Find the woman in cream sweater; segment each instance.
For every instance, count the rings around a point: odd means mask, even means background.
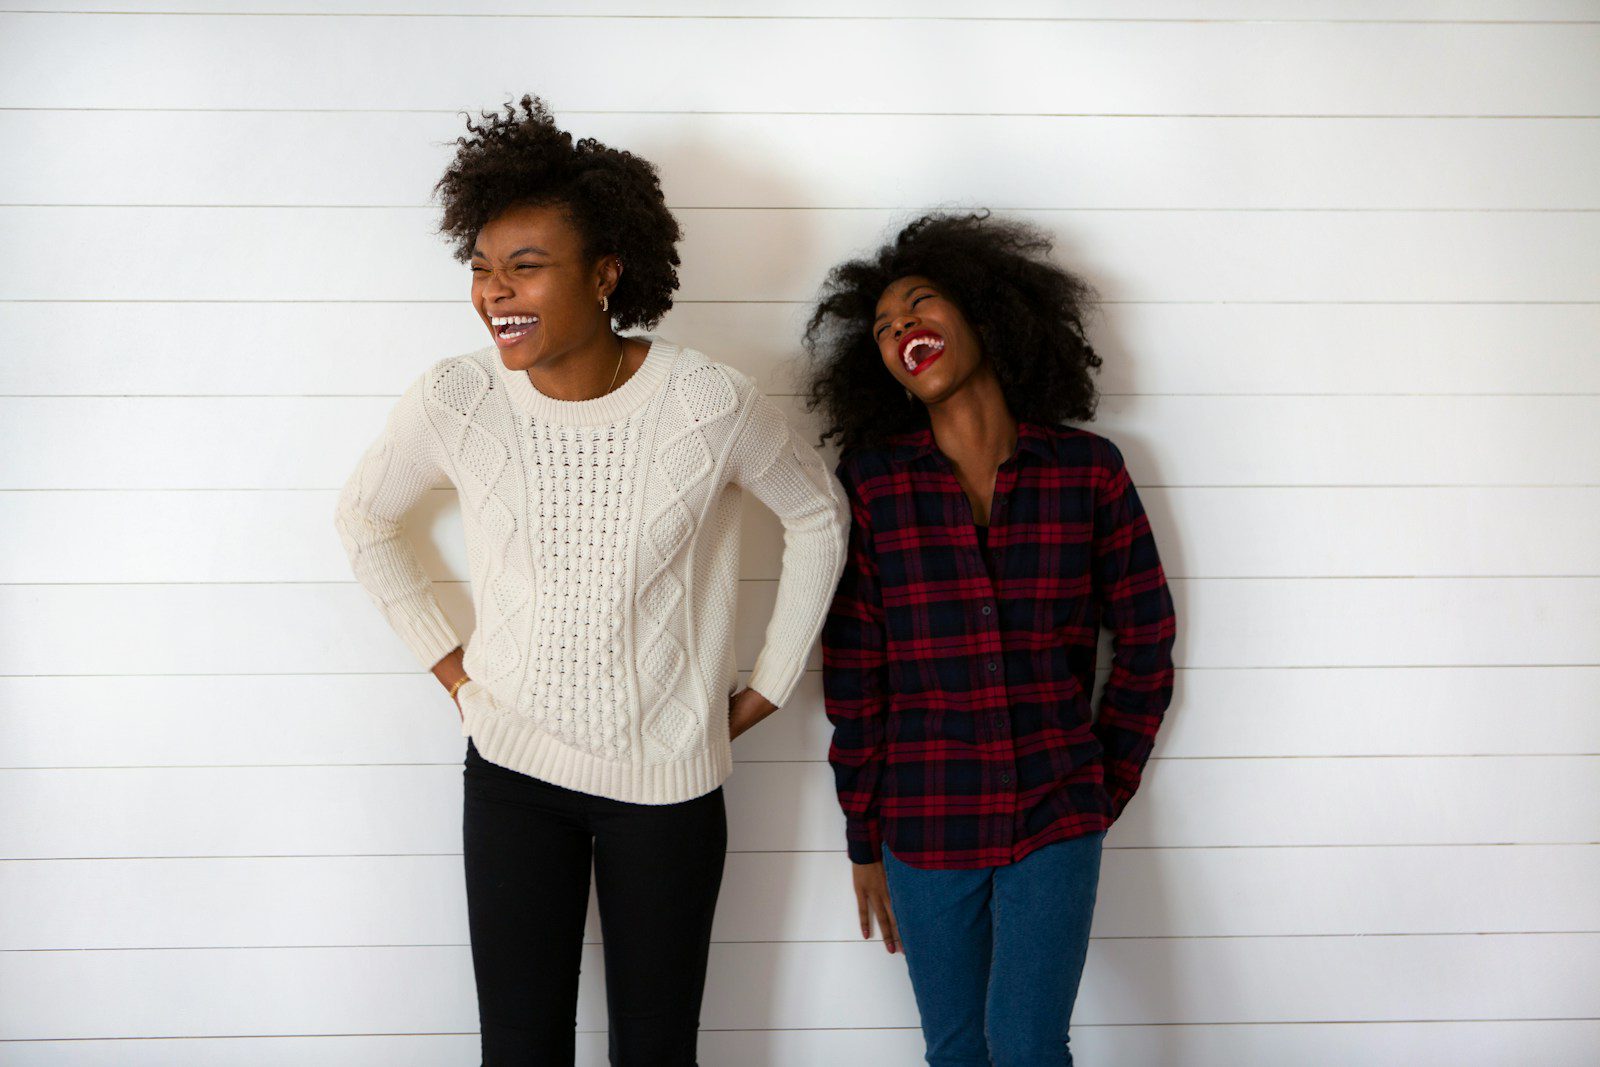
[[[435,362],[410,384],[342,490],[335,521],[356,576],[421,667],[430,669],[458,707],[466,742],[463,842],[467,897],[484,1064],[570,1063],[591,862],[602,924],[613,1064],[693,1065],[710,934],[727,843],[722,783],[731,770],[731,740],[785,703],[802,675],[842,569],[849,515],[842,491],[821,459],[745,374],[685,347],[615,331],[652,325],[672,306],[680,234],[648,161],[559,130],[542,102],[529,98],[472,122],[441,182],[442,229],[471,271],[472,304],[493,345]],[[476,619],[464,647],[402,534],[403,518],[428,488],[454,484],[462,509]],[[780,517],[786,541],[775,607],[747,687],[738,689],[733,644],[742,488]]]

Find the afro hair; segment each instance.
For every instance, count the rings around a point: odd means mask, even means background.
[[[843,448],[881,443],[887,436],[929,425],[925,406],[907,393],[885,366],[871,332],[878,301],[891,282],[913,275],[928,277],[960,309],[980,341],[983,355],[993,366],[1013,418],[1050,424],[1092,420],[1098,397],[1091,373],[1102,364],[1086,335],[1084,320],[1092,312],[1094,292],[1086,282],[1050,261],[1050,235],[1020,220],[995,218],[986,210],[964,214],[929,213],[910,223],[873,255],[842,263],[830,272],[805,330],[805,345],[811,359],[806,408],[822,411],[826,427],[821,440],[837,437]]]
[[[577,139],[557,127],[544,101],[525,94],[516,105],[507,102],[502,113],[480,112],[480,122],[466,116],[468,134],[456,138],[457,154],[433,189],[443,208],[439,231],[454,243],[454,259],[470,262],[474,240],[484,225],[514,205],[561,205],[582,236],[588,256],[616,255],[625,267],[609,301],[611,318],[618,328],[653,327],[672,306],[672,295],[678,287],[676,244],[683,234],[666,204],[655,165],[631,153],[609,147],[592,138]]]

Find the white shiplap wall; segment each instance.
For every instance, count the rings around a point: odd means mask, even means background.
[[[1043,222],[1108,300],[1095,339],[1108,358],[1099,428],[1123,445],[1151,512],[1182,615],[1179,692],[1142,792],[1112,835],[1075,1034],[1083,1065],[1587,1064],[1600,1041],[1600,228],[1600,5],[1591,0],[995,1],[976,19],[967,3],[531,2],[174,1],[0,3],[0,1058],[15,1065],[426,1065],[477,1062],[459,857],[459,739],[447,707],[352,582],[329,521],[335,491],[406,381],[434,357],[482,344],[426,200],[466,108],[535,90],[572,126],[655,159],[686,232],[682,300],[660,332],[741,366],[791,405],[797,321],[826,268],[925,206],[990,205]],[[855,936],[816,672],[788,709],[737,744],[729,862],[703,1019],[707,1065],[916,1064],[921,1048],[903,962]],[[453,495],[442,491],[417,516],[419,546],[455,619],[471,619]],[[779,568],[776,520],[747,508],[741,665],[752,662]],[[605,1058],[597,953],[585,970],[583,1062]]]

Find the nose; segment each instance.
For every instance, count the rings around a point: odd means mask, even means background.
[[[514,289],[510,286],[507,276],[500,270],[496,268],[489,271],[486,277],[483,290],[486,300],[492,300],[506,296],[514,295]]]
[[[897,339],[902,336],[912,328],[917,322],[916,316],[908,313],[895,320],[895,329],[894,334]]]

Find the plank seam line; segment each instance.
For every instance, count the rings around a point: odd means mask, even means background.
[[[1116,17],[1112,16],[957,15],[772,15],[596,13],[577,11],[562,13],[543,12],[359,11],[336,12],[263,10],[97,9],[51,9],[3,8],[0,14],[175,17],[198,18],[365,19],[369,18],[582,21],[681,22],[932,22],[1022,24],[1134,24],[1277,26],[1354,25],[1407,25],[1427,27],[1474,26],[1596,26],[1597,19],[1350,18],[1324,17],[1288,18],[1212,18],[1157,16]]]
[[[1038,206],[985,203],[981,205],[997,213],[1218,214],[1457,214],[1461,215],[1526,214],[1600,214],[1600,207],[1438,207],[1394,206],[1372,207],[1300,207]],[[288,202],[271,203],[101,202],[0,202],[0,209],[198,210],[435,211],[437,206],[424,203],[398,204],[323,203]],[[668,205],[673,212],[899,212],[910,213],[924,211],[927,205]]]
[[[1600,113],[1337,113],[1163,112],[851,111],[672,109],[647,110],[629,109],[562,108],[561,114],[565,115],[803,117],[1012,118],[1071,119],[1230,120],[1513,121],[1592,121],[1600,118]],[[351,107],[179,107],[153,106],[0,106],[0,112],[55,112],[273,114],[459,114],[479,109],[470,107],[403,108]]]
[[[1182,756],[1152,755],[1149,762],[1331,760],[1469,760],[1492,759],[1600,759],[1600,752],[1572,752],[1388,753],[1347,753],[1247,755],[1202,755]],[[458,769],[461,765],[459,760],[443,761],[411,761],[320,763],[192,763],[101,765],[0,765],[0,772],[95,771],[147,770],[153,771],[213,769],[230,770],[261,769],[434,768]],[[829,761],[821,759],[736,759],[734,766],[825,766]]]
[[[1445,938],[1594,936],[1599,930],[1550,930],[1528,931],[1472,930],[1448,932],[1364,932],[1296,934],[1279,933],[1261,934],[1141,935],[1091,935],[1090,940],[1100,942],[1172,942],[1298,940],[1371,940],[1379,938]],[[332,951],[350,950],[395,949],[470,948],[470,942],[441,942],[435,943],[309,944],[281,945],[203,945],[11,948],[0,949],[0,955],[53,955],[99,953]],[[882,938],[823,938],[711,940],[711,945],[846,945],[882,943]],[[584,940],[585,945],[602,945],[600,940]]]
[[[1502,848],[1598,848],[1600,841],[1572,841],[1420,842],[1386,843],[1289,844],[1131,845],[1106,844],[1105,849],[1116,851],[1205,851],[1210,852],[1291,849],[1409,849],[1432,848],[1467,849]],[[395,858],[406,859],[461,857],[459,852],[404,853],[218,854],[63,856],[0,856],[0,863],[222,861],[245,860],[338,860]],[[845,855],[845,849],[730,849],[727,855]]]
[[[1597,1022],[1600,1017],[1587,1016],[1408,1019],[1334,1019],[1119,1023],[1074,1023],[1074,1028],[1099,1029],[1207,1027],[1442,1025],[1473,1026],[1487,1024]],[[355,1032],[343,1033],[160,1035],[88,1037],[0,1038],[0,1044],[137,1041],[280,1040],[317,1038],[386,1037],[478,1037],[477,1031],[426,1031],[422,1032]],[[721,1028],[701,1027],[700,1033],[837,1033],[918,1031],[918,1027],[854,1027]],[[604,1034],[599,1030],[577,1029],[578,1034]]]

